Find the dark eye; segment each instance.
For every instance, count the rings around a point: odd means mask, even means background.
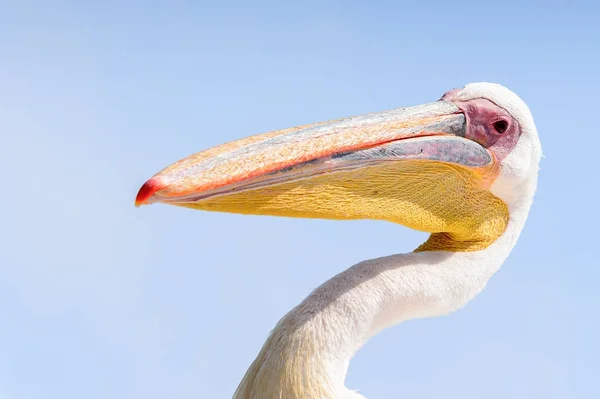
[[[496,132],[501,134],[505,132],[508,128],[508,122],[504,120],[500,120],[492,124]]]

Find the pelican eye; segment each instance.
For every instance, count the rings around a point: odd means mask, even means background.
[[[500,134],[505,133],[508,128],[508,122],[505,120],[500,120],[493,123],[493,126],[496,132]]]

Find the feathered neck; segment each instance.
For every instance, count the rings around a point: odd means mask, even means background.
[[[409,319],[439,316],[461,308],[484,288],[487,282],[499,268],[515,245],[526,220],[532,201],[536,182],[535,178],[524,190],[525,195],[509,204],[510,216],[505,233],[484,250],[469,252],[428,251],[394,255],[361,262],[334,277],[316,289],[299,305],[293,309],[278,323],[244,377],[234,395],[234,399],[356,399],[364,397],[346,388],[344,382],[351,358],[369,338],[386,328]]]

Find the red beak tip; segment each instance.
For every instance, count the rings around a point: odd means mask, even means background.
[[[137,207],[148,204],[148,200],[156,193],[162,189],[166,186],[161,180],[160,178],[154,177],[145,183],[140,189],[136,197],[135,206]]]

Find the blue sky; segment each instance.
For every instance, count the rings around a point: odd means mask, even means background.
[[[389,223],[367,221],[343,222],[256,217],[199,212],[164,206],[133,208],[138,187],[156,171],[182,157],[225,141],[280,128],[437,100],[446,90],[474,81],[495,81],[513,89],[530,105],[545,149],[538,192],[525,230],[507,262],[481,295],[460,312],[437,319],[411,321],[383,332],[365,346],[352,361],[347,383],[370,398],[596,398],[600,363],[600,306],[597,231],[600,221],[596,203],[599,135],[600,52],[597,2],[537,2],[537,6],[510,2],[410,2],[306,1],[293,6],[287,2],[113,2],[0,2],[0,163],[3,188],[0,203],[0,395],[1,399],[228,398],[277,320],[323,281],[360,260],[412,250],[426,236]]]

